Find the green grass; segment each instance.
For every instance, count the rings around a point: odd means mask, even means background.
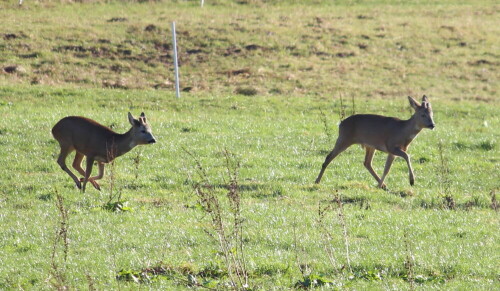
[[[135,288],[134,283],[114,280],[120,270],[141,270],[162,263],[181,273],[185,269],[195,273],[222,262],[217,253],[217,244],[203,231],[210,228],[202,211],[196,207],[196,197],[189,183],[196,181],[195,162],[182,148],[195,154],[207,170],[214,186],[224,184],[225,167],[221,152],[226,148],[241,160],[240,183],[243,199],[245,248],[253,286],[266,289],[274,287],[289,288],[302,279],[296,261],[309,265],[313,274],[324,274],[342,287],[409,288],[403,278],[406,253],[403,238],[405,231],[411,239],[416,273],[428,279],[420,287],[455,288],[475,287],[488,289],[498,285],[498,214],[490,208],[490,192],[498,188],[498,110],[493,106],[468,102],[434,101],[436,130],[422,132],[410,149],[417,178],[415,187],[409,187],[405,161],[397,160],[387,180],[389,192],[375,188],[376,183],[363,166],[363,151],[357,147],[350,148],[331,164],[321,185],[315,186],[313,182],[327,151],[332,147],[320,119],[319,108],[323,108],[335,137],[338,102],[316,98],[257,97],[187,97],[177,100],[169,93],[154,91],[84,90],[40,87],[24,88],[5,87],[1,90],[2,102],[0,109],[5,121],[1,128],[2,164],[1,177],[2,243],[1,288],[47,288],[53,239],[58,225],[58,213],[55,203],[56,193],[63,195],[69,212],[69,256],[64,270],[70,286],[86,287],[88,274],[99,288]],[[133,112],[146,111],[159,143],[141,147],[117,159],[114,172],[116,187],[133,212],[116,213],[100,210],[110,192],[109,169],[100,193],[91,188],[83,195],[75,189],[71,180],[55,163],[59,147],[50,135],[51,126],[64,115],[79,114],[91,117],[124,133],[128,126],[125,113],[129,110]],[[317,225],[317,204],[331,200],[335,189],[339,189],[345,201],[344,208],[350,240],[352,272],[338,271],[345,262],[342,233],[337,216],[331,214],[325,223],[334,235],[335,265],[330,264],[322,245],[324,235]],[[384,102],[359,99],[356,105],[359,112],[378,112],[407,118],[405,98]],[[441,163],[437,145],[440,141],[444,147],[443,153],[449,168],[447,194],[442,184]],[[166,280],[146,285],[154,288],[182,285],[178,280]],[[445,194],[451,195],[456,204],[456,210],[446,210]],[[375,170],[381,172],[385,157],[379,153],[374,160]],[[138,153],[141,161],[137,171],[133,161]],[[376,280],[365,274],[379,274],[382,279]]]
[[[227,1],[208,1],[202,10],[195,1],[160,3],[63,4],[28,2],[21,9],[8,2],[0,3],[3,22],[0,46],[0,64],[20,64],[26,72],[0,74],[0,235],[0,290],[58,288],[57,273],[71,289],[188,289],[189,276],[221,289],[228,280],[218,244],[207,232],[213,232],[208,216],[199,206],[192,184],[198,180],[195,157],[204,166],[228,216],[223,188],[227,183],[224,150],[233,153],[241,163],[239,182],[242,197],[243,239],[251,289],[286,290],[307,283],[307,276],[330,282],[339,289],[413,289],[405,263],[410,262],[416,289],[490,290],[499,288],[499,215],[491,207],[491,193],[498,194],[500,163],[499,137],[498,60],[494,48],[498,47],[498,7],[486,1],[425,1],[390,4],[385,1],[326,3],[243,1],[249,4],[237,4]],[[364,151],[354,145],[332,162],[319,186],[313,183],[324,159],[336,140],[342,94],[346,113],[373,113],[406,118],[410,116],[406,94],[420,99],[423,93],[431,98],[437,129],[422,131],[409,149],[416,177],[415,187],[409,186],[407,165],[397,158],[386,181],[389,191],[380,190],[363,165]],[[101,193],[91,187],[82,195],[56,163],[59,148],[49,129],[65,115],[84,115],[123,133],[128,129],[127,111],[136,115],[145,111],[158,143],[139,147],[116,160],[113,171],[107,166]],[[166,79],[172,81],[169,55],[169,22],[175,19],[179,30],[183,87],[192,89],[176,100]],[[320,228],[318,208],[330,204],[337,190],[342,197],[350,254],[348,267],[341,222],[336,209],[327,213]],[[63,243],[54,243],[61,224],[56,195],[63,196],[68,215],[68,258],[63,261]],[[113,191],[126,200],[131,211],[113,212],[101,209],[111,193],[111,175],[115,178]],[[383,169],[386,155],[378,152],[372,164],[379,174]],[[144,272],[151,277],[138,282],[116,279]],[[327,232],[331,233],[332,261],[324,248]],[[106,22],[113,17],[126,17],[126,22]],[[152,277],[152,270],[165,270],[164,276]],[[156,33],[143,31],[150,24],[157,26]],[[254,44],[261,46],[255,50],[244,47]],[[202,52],[186,53],[199,48]]]

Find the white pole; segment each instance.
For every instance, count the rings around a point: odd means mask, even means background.
[[[204,4],[204,0],[201,0],[201,6],[202,8]]]
[[[174,58],[175,78],[176,97],[179,98],[180,98],[179,78],[178,61],[177,50],[176,35],[175,22],[172,22],[172,30],[173,44]]]

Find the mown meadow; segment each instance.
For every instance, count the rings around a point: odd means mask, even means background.
[[[60,3],[48,1],[17,3],[0,2],[0,66],[0,164],[0,290],[46,290],[57,289],[122,290],[225,289],[280,290],[311,288],[360,290],[369,289],[426,290],[430,289],[491,290],[500,288],[500,243],[498,205],[500,182],[498,71],[498,5],[487,1],[421,1],[414,3],[383,1],[311,1],[219,1],[206,1],[202,9],[197,1]],[[422,131],[409,148],[416,177],[415,186],[409,186],[406,162],[397,158],[386,181],[389,190],[380,189],[363,165],[365,151],[354,145],[332,162],[319,185],[313,184],[326,155],[334,146],[340,117],[354,113],[372,113],[407,118],[412,115],[406,95],[419,99],[426,93],[433,106],[436,129]],[[56,163],[59,147],[49,131],[65,115],[87,116],[121,133],[129,129],[128,111],[136,116],[145,111],[158,143],[138,147],[107,166],[100,192],[89,186],[82,194]],[[174,97],[171,58],[170,21],[177,22],[183,92],[180,100]],[[375,170],[381,174],[387,155],[377,152],[373,162]]]

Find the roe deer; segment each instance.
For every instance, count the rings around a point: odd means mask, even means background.
[[[408,120],[401,120],[397,118],[377,115],[361,114],[351,116],[342,121],[339,126],[339,135],[334,148],[327,156],[315,183],[320,182],[326,168],[334,158],[353,144],[361,144],[366,150],[364,165],[377,181],[380,188],[386,188],[384,180],[390,169],[395,157],[399,156],[406,160],[409,170],[409,175],[410,185],[414,185],[414,176],[409,155],[405,152],[412,141],[423,128],[428,128],[433,129],[435,126],[432,109],[427,97],[424,95],[421,104],[408,95],[409,102],[415,111],[412,117]],[[376,149],[388,153],[388,154],[382,178],[377,175],[373,169],[371,163]]]
[[[84,192],[88,180],[96,189],[100,190],[100,186],[96,181],[104,176],[104,164],[112,161],[117,157],[126,153],[138,145],[155,143],[156,141],[152,133],[151,128],[147,122],[145,115],[142,112],[139,119],[135,119],[129,111],[128,118],[132,127],[129,131],[123,134],[119,134],[93,120],[84,117],[72,116],[66,117],[62,119],[53,127],[52,132],[55,139],[59,142],[61,149],[57,162],[60,166],[75,182],[77,187]],[[84,178],[79,180],[65,164],[66,157],[73,151],[77,151],[72,165]],[[97,176],[91,177],[92,167],[95,160],[98,164],[99,172]],[[82,170],[81,163],[85,155],[86,157],[86,170]]]

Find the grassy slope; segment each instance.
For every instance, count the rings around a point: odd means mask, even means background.
[[[371,5],[343,6],[259,6],[224,5],[205,9],[175,5],[47,5],[19,10],[9,8],[0,12],[12,25],[4,30],[27,37],[0,42],[2,63],[20,63],[27,69],[26,75],[1,74],[0,113],[4,120],[0,128],[0,177],[0,258],[0,289],[49,289],[50,257],[57,223],[56,192],[64,196],[69,210],[69,256],[63,270],[71,287],[84,288],[92,282],[100,289],[137,288],[136,283],[123,283],[114,279],[120,269],[139,270],[162,262],[181,272],[196,273],[222,261],[215,253],[217,247],[203,231],[209,227],[201,212],[193,207],[197,201],[189,184],[194,174],[194,161],[182,151],[181,146],[196,154],[206,167],[215,184],[223,183],[224,162],[220,152],[226,148],[241,158],[240,183],[242,187],[246,245],[253,286],[288,288],[301,278],[296,262],[309,265],[314,274],[323,273],[341,286],[355,288],[410,288],[402,278],[405,258],[404,233],[408,234],[415,260],[415,274],[423,276],[422,288],[498,289],[498,214],[490,209],[490,192],[499,188],[498,105],[497,93],[498,57],[493,52],[497,27],[492,25],[497,9],[493,6],[477,4],[402,6]],[[329,97],[337,90],[348,96],[356,96],[356,111],[409,117],[405,94],[427,92],[433,101],[437,130],[422,132],[410,149],[417,178],[416,187],[409,187],[405,163],[397,159],[387,181],[391,192],[374,189],[374,181],[362,165],[363,152],[354,146],[331,164],[320,187],[311,184],[336,136],[340,101]],[[109,195],[110,179],[103,180],[103,192],[78,193],[56,164],[57,146],[50,136],[50,129],[60,117],[72,114],[89,116],[122,132],[127,129],[126,111],[147,112],[159,144],[138,148],[116,161],[117,188],[135,211],[118,214],[98,209]],[[121,79],[129,87],[147,88],[171,75],[159,59],[147,65],[142,60],[126,59],[120,49],[131,49],[133,56],[157,56],[153,42],[170,43],[142,30],[154,22],[165,38],[171,13],[175,15],[186,50],[202,48],[203,53],[184,55],[183,83],[198,93],[177,100],[163,90],[103,90],[90,88]],[[330,264],[322,245],[323,234],[316,225],[318,203],[330,199],[335,188],[343,193],[350,241],[352,273],[339,271],[345,260],[341,228],[334,214],[326,222],[334,234],[335,264]],[[103,46],[117,58],[93,56],[91,52],[56,52],[51,49],[67,45],[87,47]],[[264,96],[244,97],[230,94],[239,86],[253,86]],[[161,288],[186,286],[177,280],[165,280],[145,286]],[[443,176],[437,143],[441,142],[450,173]],[[458,210],[446,210],[443,196],[447,193],[452,196]],[[250,67],[250,73],[227,78],[226,71]],[[66,85],[62,88],[20,85],[32,80],[43,84]],[[374,160],[375,171],[381,172],[385,157],[379,153]],[[220,56],[231,46],[244,49],[236,55]],[[244,46],[257,43],[267,50],[245,51]],[[355,52],[355,57],[343,58],[332,56],[338,52]],[[111,17],[127,17],[126,23],[106,23]],[[310,98],[287,98],[286,94],[310,94]],[[20,54],[41,53],[38,58],[20,58]],[[141,160],[138,171],[132,162],[139,152]],[[357,96],[386,96],[376,100]],[[400,41],[407,49],[398,50],[396,42]],[[22,42],[29,42],[30,48],[23,51]],[[323,125],[320,107],[328,126]],[[262,32],[274,32],[272,39]],[[123,68],[119,74],[110,68]],[[360,50],[359,42],[369,46]],[[303,36],[312,31],[312,38]],[[98,39],[110,40],[99,44]]]
[[[104,87],[144,88],[161,87],[172,88],[170,26],[171,20],[177,22],[183,88],[196,92],[213,92],[232,93],[239,88],[251,87],[261,94],[293,95],[316,94],[323,96],[354,93],[358,96],[397,96],[424,91],[432,95],[459,98],[476,98],[489,100],[495,97],[498,90],[495,80],[498,76],[497,36],[500,32],[496,23],[499,7],[487,2],[474,1],[457,4],[428,1],[418,5],[388,5],[375,2],[364,5],[283,5],[279,6],[247,5],[208,5],[202,10],[192,2],[168,4],[44,5],[32,4],[20,9],[12,9],[13,4],[0,4],[7,8],[0,12],[5,24],[4,32],[18,37],[6,40],[0,46],[2,63],[23,65],[25,73],[0,75],[1,83],[69,84]],[[124,22],[108,22],[114,18],[125,18]]]

